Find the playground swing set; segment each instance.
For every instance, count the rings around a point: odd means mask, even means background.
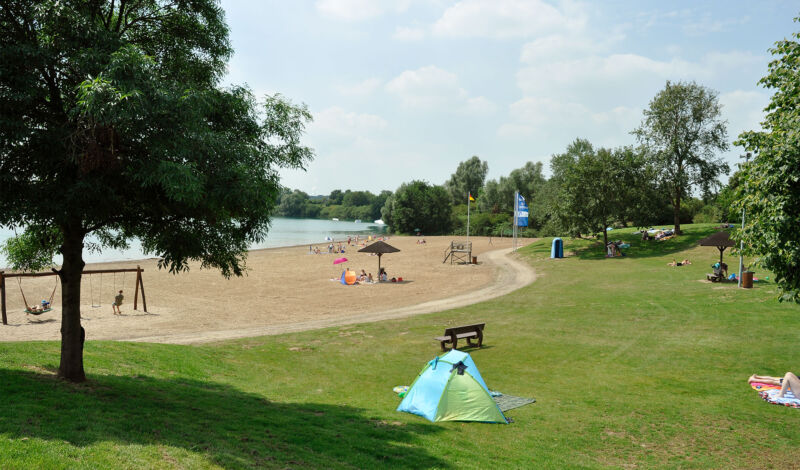
[[[106,272],[101,272],[97,273],[90,273],[89,277],[90,291],[90,300],[92,308],[98,308],[102,306],[101,302],[103,290],[103,274]],[[95,303],[95,299],[93,283],[93,279],[95,275],[99,275],[99,285],[97,299],[97,303]],[[117,271],[113,271],[113,293],[117,294],[117,276],[116,278]],[[124,289],[125,283],[125,274],[129,271],[123,270],[122,272],[122,279],[120,284]],[[137,294],[140,280],[137,276]],[[85,271],[86,274],[88,271]]]
[[[29,315],[40,315],[52,310],[52,304],[59,281],[58,274],[53,268],[52,272],[28,273],[6,273],[0,270],[0,309],[3,325],[7,325],[6,278],[16,278],[22,299],[25,304],[25,313]],[[138,311],[138,301],[139,293],[141,289],[143,311],[147,313],[146,300],[142,277],[143,270],[139,265],[135,268],[94,270],[84,270],[82,274],[89,274],[90,294],[91,307],[101,307],[103,274],[113,274],[114,295],[117,291],[117,273],[122,273],[121,286],[124,287],[125,273],[136,272],[133,309]],[[48,300],[42,300],[41,305],[29,305],[22,286],[22,278],[29,277],[43,277],[45,276],[56,276],[55,285]],[[100,275],[97,299],[97,303],[95,303],[93,280],[94,275]]]

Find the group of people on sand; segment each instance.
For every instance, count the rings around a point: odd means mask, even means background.
[[[356,275],[356,279],[355,280],[356,284],[366,283],[367,284],[373,284],[379,282],[402,282],[402,278],[389,278],[387,272],[385,268],[381,268],[376,279],[372,273],[368,273],[362,268],[360,273]],[[332,278],[331,281],[338,281],[340,278]]]
[[[357,281],[362,282],[372,283],[376,282],[371,273],[367,274],[363,268],[357,278]],[[377,282],[386,282],[390,281],[390,280],[386,271],[385,268],[380,268],[378,276]],[[392,278],[390,282],[397,282],[397,278]]]
[[[360,273],[357,277],[357,282],[371,283],[375,283],[372,273],[367,273],[363,268]]]
[[[345,249],[343,243],[340,242],[336,245],[332,242],[328,244],[326,254],[336,254],[345,253]],[[309,245],[309,254],[319,254],[323,253],[318,246]]]
[[[335,239],[329,238],[327,248],[326,246],[327,251],[322,250],[317,246],[309,245],[308,254],[319,254],[323,253],[334,254],[341,254],[345,253],[345,246],[344,242],[335,242]],[[383,236],[379,237],[370,235],[365,239],[361,239],[360,235],[355,235],[355,237],[351,236],[348,236],[346,246],[366,246],[369,242],[381,240],[382,241],[388,240],[388,237]],[[419,240],[417,243],[425,243],[424,239],[420,242]]]
[[[359,245],[360,235],[359,236],[358,234],[354,236],[356,237],[348,236],[347,241],[347,245],[350,246],[353,242],[355,245]]]

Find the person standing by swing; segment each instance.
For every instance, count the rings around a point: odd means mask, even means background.
[[[112,304],[112,311],[116,316],[117,314],[121,315],[121,312],[120,307],[123,302],[124,297],[123,294],[123,290],[119,290],[119,293],[116,295]]]

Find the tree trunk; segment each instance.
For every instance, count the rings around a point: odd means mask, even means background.
[[[680,212],[681,200],[680,189],[676,189],[675,197],[673,207],[674,205],[674,231],[675,235],[681,235],[680,222]]]
[[[82,259],[84,233],[81,229],[64,228],[63,234],[64,240],[61,249],[63,257],[63,264],[59,274],[62,286],[62,320],[61,333],[62,337],[61,350],[61,359],[59,369],[59,376],[73,382],[82,382],[86,380],[83,365],[83,346],[85,334],[80,322],[81,278],[83,269],[85,264]]]
[[[604,242],[603,249],[607,257],[608,243],[607,226],[605,220],[603,223],[603,228]]]

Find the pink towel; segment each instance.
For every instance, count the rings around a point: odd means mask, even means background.
[[[750,383],[750,384],[753,389],[757,391],[760,391],[774,389],[779,389],[782,387],[771,384],[767,384],[758,382],[755,382]]]

